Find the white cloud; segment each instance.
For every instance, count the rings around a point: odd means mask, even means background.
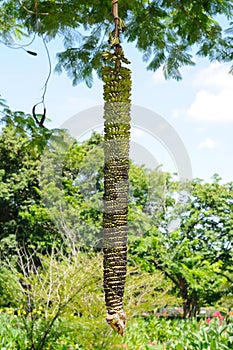
[[[206,68],[201,69],[197,74],[195,79],[194,80],[194,86],[196,86],[207,87],[211,89],[215,88],[220,89],[228,89],[233,90],[233,75],[229,73],[229,65],[216,62],[212,63]]]
[[[198,145],[198,149],[213,149],[217,146],[216,145],[215,141],[208,137]]]
[[[229,74],[229,65],[217,63],[212,63],[207,67],[199,70],[196,75],[193,81],[193,86],[197,89],[195,97],[189,108],[187,108],[186,112],[190,118],[197,121],[218,122],[233,122],[233,104],[232,100],[233,96],[233,75]]]
[[[224,89],[218,93],[214,93],[210,91],[206,90],[201,90],[197,92],[196,96],[194,101],[188,109],[187,114],[193,119],[206,121],[223,122],[233,122],[233,104],[232,100],[233,94],[233,90],[228,89]]]

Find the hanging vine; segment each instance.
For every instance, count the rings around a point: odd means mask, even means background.
[[[120,334],[123,335],[126,323],[126,316],[123,307],[123,298],[126,275],[127,251],[128,217],[128,182],[129,160],[130,120],[131,70],[122,66],[122,63],[130,63],[125,57],[120,42],[120,33],[125,30],[125,24],[118,16],[118,0],[112,0],[112,9],[115,25],[113,32],[109,36],[110,50],[103,53],[103,58],[106,63],[102,68],[102,77],[104,84],[104,99],[105,103],[104,110],[104,148],[105,156],[104,179],[104,204],[103,227],[104,236],[103,243],[103,249],[104,259],[103,263],[104,273],[104,286],[107,315],[106,319],[109,325]]]

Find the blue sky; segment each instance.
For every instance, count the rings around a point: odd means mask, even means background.
[[[132,103],[153,110],[166,120],[181,138],[188,153],[192,165],[193,177],[198,177],[210,182],[212,174],[217,173],[222,177],[224,182],[232,181],[233,147],[232,129],[233,125],[233,110],[232,106],[233,88],[233,76],[228,74],[230,66],[225,64],[211,63],[203,59],[196,60],[196,67],[182,69],[183,78],[181,82],[164,80],[161,69],[154,73],[146,70],[146,64],[142,62],[141,55],[132,45],[125,45],[126,56],[131,60],[132,77],[133,81]],[[37,39],[30,48],[39,54],[35,57],[29,55],[21,49],[17,50],[10,49],[0,44],[1,63],[0,68],[1,83],[0,90],[1,97],[6,99],[12,110],[21,110],[30,114],[33,105],[40,101],[42,90],[49,68],[45,49],[41,40]],[[83,83],[73,88],[71,80],[65,74],[59,75],[52,72],[46,96],[47,115],[51,118],[51,122],[47,124],[50,128],[58,127],[69,118],[79,112],[98,105],[103,104],[102,93],[102,82],[96,78],[91,89],[87,88]],[[133,140],[146,147],[159,163],[163,163],[163,169],[173,171],[169,154],[166,154],[166,150],[142,130],[133,129]],[[58,40],[48,45],[54,69],[56,52],[62,51],[62,44]]]

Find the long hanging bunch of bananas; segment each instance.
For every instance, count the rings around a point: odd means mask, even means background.
[[[128,181],[129,159],[130,118],[131,72],[128,68],[120,66],[122,62],[129,63],[124,57],[121,47],[117,46],[119,55],[113,54],[109,52],[104,52],[104,58],[109,64],[102,67],[102,76],[104,83],[104,98],[105,102],[104,111],[104,141],[105,156],[104,179],[104,209],[103,224],[104,238],[103,242],[104,264],[104,283],[105,299],[107,311],[107,321],[112,328],[122,335],[124,331],[126,322],[126,316],[123,307],[123,298],[126,273],[127,251],[128,217]]]

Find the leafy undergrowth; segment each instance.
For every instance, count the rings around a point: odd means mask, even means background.
[[[129,332],[125,346],[126,349],[158,349],[168,350],[172,349],[181,350],[200,350],[204,349],[209,350],[227,349],[229,350],[233,348],[233,325],[229,318],[226,320],[219,320],[219,318],[213,318],[210,322],[206,320],[197,321],[196,319],[180,320],[170,320],[154,318],[153,317],[148,320],[139,319],[130,327]]]
[[[233,320],[232,315],[221,314],[220,311],[206,313],[207,318],[202,320],[190,319],[182,320],[177,308],[165,309],[161,306],[168,304],[174,305],[179,300],[169,296],[170,285],[164,293],[158,294],[160,289],[164,290],[164,281],[160,273],[152,274],[141,270],[140,266],[129,266],[128,273],[128,279],[125,291],[125,308],[128,320],[126,334],[122,337],[116,334],[107,324],[105,320],[104,295],[102,290],[101,255],[90,253],[80,253],[73,256],[66,256],[62,253],[54,250],[50,256],[44,256],[37,254],[37,258],[40,263],[37,269],[32,263],[29,255],[19,255],[20,272],[11,264],[9,268],[5,265],[0,272],[2,291],[2,309],[0,309],[0,350],[97,350],[112,349],[145,350],[149,349],[166,350],[218,350],[233,349]],[[152,310],[162,310],[163,312],[152,314]],[[27,262],[27,271],[25,267],[24,260]],[[173,313],[164,312],[169,310]],[[174,314],[174,310],[179,314]],[[173,319],[169,319],[172,315]]]
[[[95,319],[89,319],[84,316],[72,315],[69,317],[57,319],[45,345],[44,349],[49,350],[53,350],[102,349],[112,349],[145,350],[149,349],[166,350],[174,349],[177,350],[229,350],[233,348],[233,320],[231,316],[225,318],[216,316],[211,319],[198,321],[194,319],[190,320],[170,320],[159,318],[152,316],[148,318],[136,317],[129,320],[126,335],[121,337],[112,332],[104,322],[97,324]],[[17,314],[13,310],[9,309],[0,314],[0,344],[1,350],[24,350],[35,349],[29,338],[25,324],[20,314],[20,310]],[[38,336],[43,329],[45,320],[41,316],[33,325]]]

